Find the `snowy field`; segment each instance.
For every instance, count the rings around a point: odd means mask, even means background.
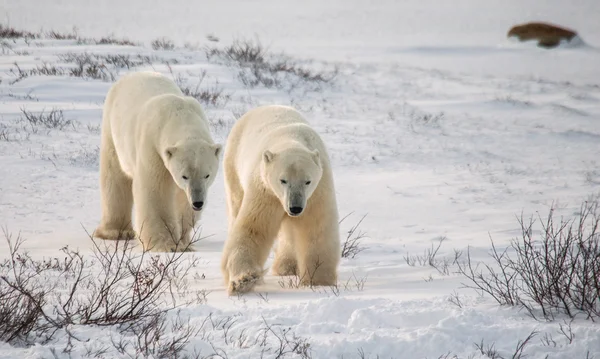
[[[573,320],[559,314],[552,320],[536,320],[520,307],[500,306],[489,296],[464,287],[470,282],[457,272],[456,251],[464,263],[468,248],[472,262],[490,262],[491,241],[501,250],[522,233],[516,217],[546,216],[551,207],[564,219],[576,215],[581,203],[600,190],[600,4],[596,0],[487,2],[381,1],[373,4],[357,1],[306,2],[256,1],[60,1],[4,1],[0,7],[0,24],[42,36],[0,39],[0,226],[15,239],[19,233],[25,240],[22,246],[34,259],[65,258],[61,248],[78,249],[85,258],[93,258],[93,243],[88,237],[100,221],[98,158],[102,104],[112,81],[129,71],[154,70],[173,77],[186,89],[202,94],[215,139],[223,144],[234,121],[248,109],[263,104],[289,104],[302,111],[326,142],[332,159],[341,223],[342,240],[356,238],[362,252],[341,260],[338,288],[295,288],[294,279],[266,275],[265,284],[245,296],[227,297],[219,269],[220,253],[228,232],[222,171],[212,187],[200,226],[201,238],[195,251],[182,258],[193,265],[185,278],[179,316],[196,329],[179,357],[227,358],[600,358],[600,325],[580,315]],[[70,324],[48,342],[27,346],[0,342],[0,358],[119,358],[142,357],[131,334],[116,326]],[[547,50],[506,40],[505,34],[512,25],[533,20],[550,21],[578,30],[584,45]],[[273,61],[282,59],[308,72],[298,73],[265,70],[260,80],[248,65],[228,60],[219,51],[240,40],[260,41]],[[439,245],[436,262],[449,264],[447,270],[408,262]],[[9,243],[0,239],[0,262],[9,257]],[[514,356],[517,347],[533,332],[533,337],[523,346],[522,356]],[[119,350],[115,342],[130,343]]]

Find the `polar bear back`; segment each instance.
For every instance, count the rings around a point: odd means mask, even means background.
[[[210,138],[210,131],[207,124],[206,117],[196,100],[185,96],[175,82],[159,73],[145,71],[128,74],[121,78],[108,93],[105,103],[105,129],[110,132],[121,166],[125,173],[132,177],[139,150],[149,147],[155,150],[143,154],[148,157],[148,153],[159,154],[158,149],[173,145],[173,143],[167,143],[173,138],[186,138],[191,137]]]
[[[291,107],[275,105],[260,106],[249,111],[237,121],[230,134],[226,155],[231,161],[242,182],[242,187],[246,190],[249,181],[257,175],[262,156],[265,150],[276,152],[281,148],[287,148],[296,145],[326,153],[325,146],[320,138],[300,113]],[[323,156],[325,161],[329,161],[327,156]]]

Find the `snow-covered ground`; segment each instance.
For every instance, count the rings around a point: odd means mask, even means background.
[[[518,343],[534,330],[540,332],[523,351],[531,358],[571,358],[600,357],[600,325],[578,318],[573,324],[574,341],[558,333],[562,321],[538,322],[517,309],[497,306],[495,302],[461,286],[465,279],[456,274],[442,275],[434,267],[408,266],[404,256],[421,254],[445,237],[438,256],[450,258],[469,247],[474,261],[489,260],[490,235],[501,248],[521,232],[515,216],[545,214],[553,203],[560,215],[572,216],[583,200],[600,189],[600,42],[600,4],[594,0],[566,3],[562,1],[453,2],[415,1],[348,2],[214,1],[201,2],[64,1],[59,5],[37,0],[5,1],[0,8],[0,22],[23,30],[68,32],[76,25],[80,37],[99,39],[110,34],[140,43],[136,46],[102,45],[70,39],[2,39],[0,61],[0,225],[27,238],[24,246],[35,258],[58,256],[65,245],[89,254],[92,245],[85,232],[92,232],[100,219],[98,180],[99,127],[103,100],[112,82],[62,75],[32,75],[18,80],[17,72],[45,66],[75,67],[66,54],[122,55],[132,61],[142,59],[140,66],[108,70],[120,76],[128,71],[155,70],[186,81],[192,88],[202,79],[200,89],[222,89],[227,98],[206,106],[217,141],[224,143],[232,123],[248,108],[269,103],[290,104],[303,111],[328,145],[333,164],[340,215],[350,215],[340,224],[343,235],[364,217],[358,228],[365,249],[354,258],[343,258],[340,270],[341,291],[282,288],[278,278],[269,275],[256,292],[242,297],[227,297],[219,270],[220,253],[227,233],[222,172],[211,190],[208,207],[201,222],[203,237],[192,256],[200,258],[189,287],[210,292],[206,303],[187,306],[182,313],[200,324],[211,314],[216,318],[235,318],[230,332],[255,334],[263,321],[308,340],[312,358],[436,358],[451,353],[461,358],[487,358],[475,348],[474,343],[492,344],[502,356],[510,357]],[[339,70],[333,81],[316,88],[302,81],[291,90],[244,86],[239,77],[240,68],[208,60],[203,46],[225,47],[236,38],[255,36],[273,52],[285,51],[309,69]],[[580,31],[584,46],[547,50],[508,41],[504,36],[512,25],[529,20],[553,21]],[[212,346],[206,336],[193,338],[188,346],[206,356],[217,352],[227,358],[258,358],[261,346],[235,344],[217,328],[207,328]],[[23,349],[0,343],[0,358],[47,358],[66,347],[67,336],[55,342]],[[60,108],[69,124],[64,129],[31,128],[20,109],[34,112]],[[99,348],[119,334],[115,328],[73,328],[79,339],[92,339]],[[173,50],[153,50],[149,42],[164,35],[177,45]],[[71,357],[83,357],[91,344],[75,341]],[[8,256],[8,245],[0,240],[0,257]],[[103,357],[128,357],[112,349]],[[555,347],[540,339],[546,335],[554,336]],[[463,307],[448,300],[457,292]],[[207,40],[207,34],[219,38],[218,43]]]

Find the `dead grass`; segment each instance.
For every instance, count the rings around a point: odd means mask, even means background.
[[[422,255],[407,253],[404,257],[405,262],[412,267],[419,266],[424,267],[428,266],[437,270],[439,274],[447,276],[451,274],[450,270],[453,266],[457,265],[462,255],[462,252],[458,250],[454,250],[454,253],[452,257],[443,257],[437,256],[443,242],[448,239],[445,237],[440,237],[437,246],[432,243],[431,247],[425,250]]]
[[[72,66],[68,66],[44,63],[29,69],[23,69],[18,63],[14,63],[14,67],[9,72],[14,78],[10,83],[11,85],[31,76],[70,76],[75,77],[113,82],[118,78],[120,70],[124,69],[129,70],[138,67],[154,63],[157,59],[149,56],[135,55],[111,54],[107,55],[83,53],[67,53],[58,55],[59,61]]]
[[[366,238],[366,233],[358,230],[358,228],[363,221],[366,216],[365,214],[356,224],[349,229],[347,233],[346,238],[342,244],[341,257],[344,258],[355,258],[358,254],[366,249],[361,243],[364,238]],[[340,224],[352,213],[350,213],[339,221]]]
[[[73,28],[72,32],[68,33],[63,33],[58,31],[52,30],[49,31],[45,33],[45,37],[47,38],[59,40],[75,40],[79,38],[79,36],[76,28]]]
[[[283,54],[275,54],[271,52],[257,40],[237,39],[230,45],[223,47],[209,46],[204,49],[208,60],[226,64],[230,66],[239,68],[238,78],[245,87],[252,88],[259,86],[282,89],[290,92],[298,88],[302,88],[311,91],[320,91],[323,85],[332,82],[338,72],[338,68],[318,70],[304,66],[290,57]]]
[[[165,37],[161,37],[161,38],[156,39],[151,42],[151,47],[155,50],[167,50],[169,51],[174,49],[175,45],[172,40],[169,39]]]
[[[39,38],[39,34],[34,33],[22,30],[19,30],[7,25],[0,24],[0,39],[8,39],[27,38],[32,39]]]
[[[175,83],[179,86],[184,95],[193,97],[201,103],[208,106],[219,107],[224,107],[229,101],[231,99],[231,95],[224,90],[219,84],[217,80],[213,86],[203,86],[203,82],[205,81],[207,75],[206,71],[201,72],[197,77],[197,79],[194,85],[189,84],[189,80],[180,75],[175,75],[171,69],[171,74],[174,78]]]
[[[54,108],[47,112],[44,109],[40,112],[35,112],[29,111],[25,108],[21,108],[21,120],[26,123],[32,128],[42,127],[48,129],[52,129],[63,130],[69,127],[74,127],[74,123],[71,119],[65,118],[62,110]]]
[[[16,61],[14,64],[14,68],[10,69],[9,73],[14,76],[14,80],[8,83],[12,85],[28,77],[33,76],[60,76],[65,74],[65,69],[46,63],[42,63],[41,65],[37,65],[33,68],[29,69],[22,69]]]
[[[95,44],[100,45],[111,45],[130,46],[137,46],[137,44],[131,41],[126,38],[117,38],[112,35],[108,35],[110,36],[99,38],[101,39],[95,40],[94,39]]]

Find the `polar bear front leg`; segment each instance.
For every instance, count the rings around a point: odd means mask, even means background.
[[[135,206],[136,228],[140,240],[143,246],[144,250],[156,252],[169,252],[182,251],[186,249],[185,243],[182,243],[182,228],[180,223],[177,218],[174,206],[175,189],[173,184],[166,182],[161,182],[162,176],[158,176],[153,173],[133,179],[133,193]]]
[[[339,226],[337,220],[337,216],[333,215],[312,216],[306,213],[307,216],[294,221],[295,246],[298,266],[297,274],[300,278],[301,285],[312,286],[328,286],[335,285],[337,281],[338,264],[340,260],[341,254],[339,235]]]
[[[176,206],[178,209],[177,216],[179,224],[181,228],[181,241],[182,245],[188,247],[187,251],[194,251],[191,244],[193,240],[197,240],[195,226],[198,220],[200,219],[202,211],[194,211],[191,206],[184,191],[177,189],[176,202],[177,200]]]
[[[285,217],[284,216],[278,236],[275,257],[272,267],[272,271],[274,275],[282,276],[297,275],[297,261],[294,240],[294,231],[293,220]]]
[[[228,290],[229,295],[236,293],[245,293],[251,291],[262,279],[266,271],[263,267],[269,254],[284,214],[283,210],[275,198],[263,193],[262,196],[247,196],[242,200],[242,205],[230,231],[223,253],[221,264],[221,268]]]

